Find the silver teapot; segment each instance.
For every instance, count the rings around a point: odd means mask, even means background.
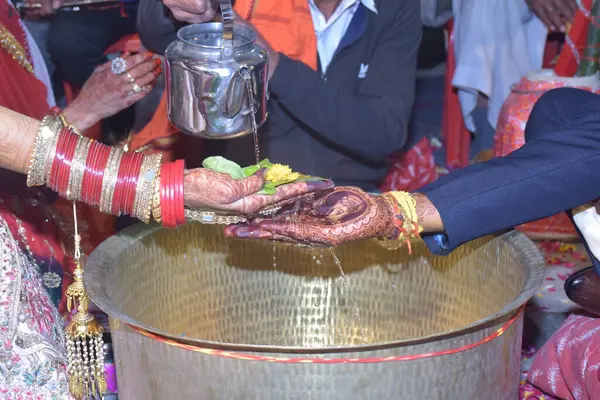
[[[177,34],[178,38],[168,46],[165,56],[167,62],[166,82],[169,121],[177,128],[188,135],[209,139],[229,139],[255,133],[266,120],[268,63],[266,50],[255,42],[256,36],[252,30],[242,25],[234,25],[232,8],[230,0],[220,0],[223,23],[208,23],[189,25],[180,29]]]

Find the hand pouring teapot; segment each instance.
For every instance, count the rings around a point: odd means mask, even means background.
[[[233,12],[230,0],[220,0],[223,23],[208,23],[189,25],[180,29],[177,34],[178,38],[168,46],[165,55],[167,61],[166,82],[169,121],[177,128],[188,135],[209,139],[229,139],[253,133],[266,121],[267,85],[268,66],[266,49],[255,43],[256,35],[250,28],[233,24]]]

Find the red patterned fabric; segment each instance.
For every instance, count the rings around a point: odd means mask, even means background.
[[[576,315],[572,315],[542,348],[536,355],[528,375],[528,381],[541,389],[545,392],[561,399],[584,400],[595,400],[600,399],[600,319]]]
[[[432,182],[438,178],[438,176],[431,146],[428,138],[424,138],[413,147],[407,151],[392,157],[391,165],[387,175],[380,189],[382,191],[415,191],[427,184]]]
[[[525,142],[524,134],[525,126],[535,102],[547,91],[555,88],[567,86],[565,81],[540,80],[535,82],[525,77],[514,87],[512,92],[503,105],[500,113],[494,142],[494,156],[502,157],[521,147]],[[563,213],[548,218],[520,226],[519,230],[530,233],[551,233],[565,235],[575,235],[576,231],[567,215]],[[592,90],[591,88],[581,87],[581,89]]]

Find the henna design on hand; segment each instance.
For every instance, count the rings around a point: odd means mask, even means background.
[[[256,219],[246,224],[228,227],[225,231],[225,235],[245,238],[266,238],[290,242],[296,242],[328,246],[336,245],[360,239],[388,236],[394,229],[393,209],[385,198],[369,194],[357,188],[349,187],[341,187],[328,191],[320,192],[310,196],[304,196],[281,210],[277,215],[270,219]]]
[[[256,194],[264,187],[264,169],[247,178],[238,180],[231,178],[229,175],[206,169],[200,168],[186,172],[184,179],[184,197],[186,206],[193,209],[207,209],[228,212],[243,215],[253,215],[266,208],[282,206],[291,202],[300,196],[320,190],[330,188],[334,183],[328,180],[320,181],[296,182],[278,187],[276,193],[272,195]]]

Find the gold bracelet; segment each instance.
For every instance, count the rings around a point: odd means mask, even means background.
[[[55,149],[57,140],[62,126],[59,119],[54,114],[49,114],[43,118],[39,126],[37,135],[34,144],[28,168],[27,183],[27,187],[41,186],[46,185],[48,174],[45,172],[52,167],[47,165],[52,162],[53,158],[50,153]]]
[[[69,123],[63,113],[59,113],[57,116],[60,120],[63,126],[64,127],[68,127],[72,129],[74,133],[78,134],[76,135],[81,135],[81,134],[77,128],[73,125]]]
[[[157,223],[161,223],[162,221],[161,199],[160,188],[160,171],[155,181],[154,190],[154,194],[152,202],[152,217]]]

